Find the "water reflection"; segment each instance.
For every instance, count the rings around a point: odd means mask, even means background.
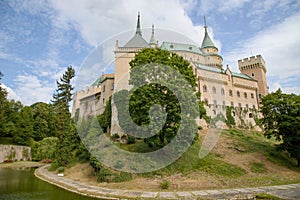
[[[69,192],[57,187],[40,180],[35,177],[33,173],[34,169],[22,169],[16,170],[0,168],[0,200],[92,200],[96,198],[90,198],[82,196]]]

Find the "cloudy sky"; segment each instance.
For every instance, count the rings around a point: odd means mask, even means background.
[[[237,71],[237,60],[254,55],[261,54],[267,63],[267,79],[271,92],[280,87],[285,92],[300,93],[300,1],[284,0],[229,0],[225,1],[217,0],[193,0],[187,1],[175,0],[151,1],[141,0],[137,1],[125,0],[114,1],[108,0],[47,0],[16,0],[12,1],[2,0],[0,4],[0,71],[5,75],[1,81],[8,89],[11,97],[21,100],[26,106],[38,101],[49,102],[56,87],[56,81],[62,74],[68,65],[73,65],[78,72],[86,59],[99,44],[110,43],[113,47],[115,38],[121,37],[119,43],[121,47],[133,35],[138,11],[141,11],[141,21],[144,39],[148,40],[150,36],[150,28],[153,23],[158,30],[169,30],[185,36],[195,43],[200,46],[204,35],[203,24],[203,16],[206,15],[209,33],[224,59],[223,65],[228,64],[233,71]],[[161,39],[158,34],[156,38],[160,43],[166,39],[161,33]],[[113,51],[106,52],[109,58],[113,58]],[[103,72],[93,71],[94,75],[99,76]],[[169,36],[168,40],[175,40]],[[89,81],[93,83],[93,78]]]

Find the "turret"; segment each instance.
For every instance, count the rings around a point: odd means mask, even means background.
[[[154,25],[152,25],[152,32],[151,37],[149,43],[150,47],[153,48],[157,48],[158,47],[158,43],[156,39],[155,40],[154,31]]]
[[[204,23],[205,35],[201,45],[201,50],[204,54],[205,55],[205,59],[206,65],[222,69],[222,63],[223,59],[218,53],[218,48],[215,46],[210,37],[207,30],[206,19],[204,15]]]

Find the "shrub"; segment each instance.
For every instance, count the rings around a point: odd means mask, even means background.
[[[63,173],[65,169],[63,168],[65,167],[60,166],[62,167],[60,167],[56,170],[58,170],[58,173]]]
[[[111,171],[110,171],[107,169],[103,168],[99,171],[97,181],[100,182],[109,182],[110,180],[111,175],[112,175]]]
[[[160,184],[161,189],[168,189],[171,183],[171,182],[167,180],[163,180]]]

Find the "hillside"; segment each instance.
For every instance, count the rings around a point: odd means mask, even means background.
[[[150,191],[161,190],[161,184],[167,180],[170,184],[167,190],[194,190],[223,188],[246,187],[283,184],[300,182],[300,169],[296,167],[296,161],[290,158],[286,152],[277,152],[275,148],[276,141],[267,139],[262,134],[258,132],[235,130],[225,130],[222,134],[218,142],[211,153],[203,159],[199,159],[198,155],[201,142],[206,132],[204,131],[199,132],[200,140],[191,146],[177,161],[165,168],[154,172],[124,177],[122,180],[128,180],[128,181],[116,183],[97,183],[97,177],[93,175],[93,170],[88,163],[75,165],[64,172],[66,176],[75,180],[86,182],[90,184],[112,188],[131,189],[141,189]],[[138,141],[137,143],[128,145],[121,145],[123,149],[134,150],[144,148],[144,144]]]

